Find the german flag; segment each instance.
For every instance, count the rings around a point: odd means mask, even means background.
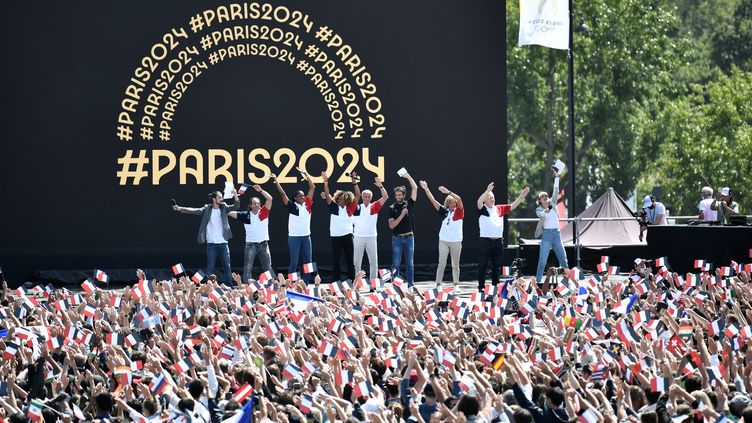
[[[496,358],[492,361],[492,366],[494,370],[499,370],[502,366],[505,360],[505,353],[500,353],[502,354],[497,354]]]

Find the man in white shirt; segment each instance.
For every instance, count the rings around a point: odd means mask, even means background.
[[[363,190],[361,194],[362,203],[357,206],[353,214],[354,232],[353,242],[354,248],[354,262],[356,273],[361,270],[364,252],[367,254],[369,265],[369,281],[378,277],[377,234],[377,221],[379,212],[389,198],[389,196],[380,178],[376,177],[374,181],[375,185],[380,190],[381,198],[377,201],[373,201],[373,194],[371,190]],[[360,190],[356,180],[354,188],[357,193]]]
[[[216,261],[218,257],[225,274],[225,283],[229,286],[233,285],[228,241],[233,237],[228,220],[228,212],[239,208],[239,200],[237,192],[233,190],[234,196],[234,203],[228,206],[224,201],[222,192],[216,191],[209,194],[210,203],[198,208],[181,207],[175,204],[173,210],[185,214],[201,215],[202,219],[197,236],[197,243],[207,245],[207,266],[205,270],[207,275],[213,274]]]
[[[269,219],[268,219],[273,200],[270,194],[264,190],[258,185],[253,185],[253,189],[260,193],[265,199],[264,205],[261,205],[259,197],[251,197],[248,211],[234,212],[229,212],[229,217],[235,219],[239,220],[244,223],[246,236],[245,243],[244,260],[243,281],[247,283],[252,276],[251,273],[256,255],[258,256],[262,267],[262,272],[270,272],[273,279],[275,276],[272,267],[270,253],[268,244],[269,238],[269,230],[268,232]]]
[[[710,208],[713,202],[713,190],[710,186],[706,186],[702,188],[702,199],[698,205],[699,213],[699,218],[706,222],[717,222],[718,218],[717,211]]]
[[[276,186],[283,203],[288,210],[289,215],[288,226],[288,244],[290,252],[290,261],[288,271],[292,273],[296,272],[302,257],[302,264],[306,264],[312,262],[312,250],[310,234],[310,224],[312,207],[315,190],[315,186],[310,176],[306,172],[299,168],[297,169],[308,183],[308,193],[299,190],[295,192],[291,201],[287,195],[274,174],[270,175]],[[307,283],[310,279],[310,275],[304,273],[303,280]]]

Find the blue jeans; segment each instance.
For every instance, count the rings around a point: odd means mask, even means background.
[[[269,271],[272,273],[272,277],[276,277],[271,265],[271,259],[267,240],[262,242],[251,242],[245,244],[244,259],[243,282],[247,282],[252,277],[251,273],[256,255],[258,255],[263,272]]]
[[[225,284],[232,287],[234,284],[232,277],[229,248],[227,243],[207,243],[207,266],[205,271],[207,276],[208,276],[214,273],[215,264],[218,257],[219,259],[221,268],[222,268],[225,274]]]
[[[561,238],[559,229],[544,229],[541,239],[539,257],[536,275],[536,281],[542,282],[543,275],[550,251],[553,248],[560,267],[568,268],[566,253]]]
[[[288,243],[290,254],[290,260],[288,272],[291,273],[296,272],[299,264],[301,264],[299,260],[302,256],[302,264],[311,263],[312,259],[312,249],[310,236],[288,236]],[[310,279],[310,275],[302,274],[302,278],[307,284]]]
[[[413,286],[414,280],[414,265],[413,261],[414,253],[414,238],[412,234],[407,236],[392,236],[392,277],[398,276],[401,264],[402,255],[404,250],[406,265],[406,275],[408,286]]]

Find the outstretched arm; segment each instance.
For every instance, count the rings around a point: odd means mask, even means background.
[[[420,185],[424,190],[430,202],[437,211],[441,206],[441,205],[434,197],[428,186],[426,181],[421,180]]]
[[[381,195],[381,199],[380,197],[379,201],[382,207],[388,199],[389,198],[388,193],[379,177],[375,177],[374,181],[375,185],[379,188]]]
[[[327,204],[331,205],[334,200],[330,194],[328,183],[329,179],[327,174],[324,170],[323,172],[322,170],[321,175],[323,182],[324,194],[324,198]]]
[[[451,195],[457,202],[457,208],[461,210],[464,209],[464,205],[462,200],[460,196],[443,186],[439,186],[438,189],[442,194],[447,195]]]
[[[353,203],[356,204],[360,201],[361,195],[361,191],[359,187],[359,177],[356,172],[352,172],[351,176],[352,184],[353,184],[354,196]]]
[[[529,187],[525,187],[521,192],[517,198],[510,206],[510,211],[513,210],[519,206],[522,202],[529,192]]]
[[[415,181],[409,173],[406,173],[404,177],[406,179],[407,179],[410,185],[411,190],[410,194],[410,198],[415,202],[417,199],[417,185]]]
[[[494,182],[492,182],[488,184],[486,191],[483,192],[480,196],[477,201],[477,208],[480,209],[482,208],[488,196],[493,190],[494,186]]]
[[[177,205],[173,205],[173,210],[183,214],[187,214],[200,215],[203,213],[205,206],[200,208],[182,207]]]
[[[271,210],[273,203],[273,199],[271,195],[267,192],[261,188],[261,186],[257,184],[258,185],[253,185],[253,189],[260,193],[264,198],[265,199],[264,206],[265,206],[267,210]]]
[[[275,174],[271,173],[269,176],[273,181],[279,193],[281,198],[284,205],[287,206],[289,202],[289,199],[287,195],[278,180]]]
[[[307,197],[312,200],[315,193],[315,185],[311,177],[306,171],[301,168],[298,167],[297,169],[306,180],[307,180],[309,189],[308,190]]]

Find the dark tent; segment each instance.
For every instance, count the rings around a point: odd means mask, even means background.
[[[581,221],[579,230],[580,244],[587,247],[622,245],[647,245],[644,241],[639,243],[639,225],[636,220],[621,220],[619,221]],[[589,207],[578,216],[582,218],[628,217],[632,217],[633,213],[624,201],[613,189],[609,189]],[[562,240],[565,245],[572,245],[573,239],[573,222],[569,222],[561,231]],[[522,241],[528,244],[540,242],[538,240],[526,240]]]

